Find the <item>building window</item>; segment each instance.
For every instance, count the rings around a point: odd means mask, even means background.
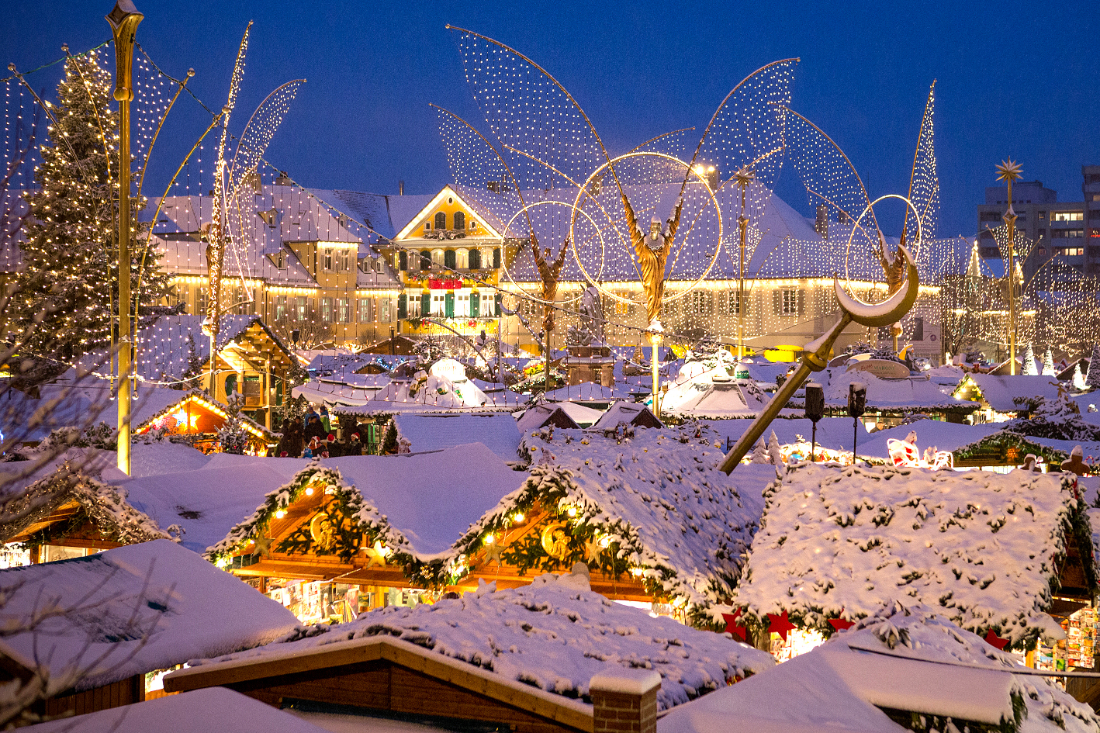
[[[468,292],[460,291],[455,294],[456,299],[454,315],[459,318],[470,317],[470,296]]]
[[[275,319],[277,322],[281,322],[286,318],[287,312],[287,296],[281,295],[276,297],[275,302]]]
[[[436,268],[440,268],[444,267],[444,252],[442,249],[438,249],[431,252],[431,259],[433,264]]]
[[[307,298],[304,296],[299,296],[296,300],[296,319],[299,321],[305,321],[307,310]]]
[[[336,314],[338,323],[348,323],[350,320],[350,299],[346,297],[336,298]]]
[[[466,227],[465,215],[464,212],[459,211],[454,214],[454,229],[457,231],[464,231]]]
[[[1065,229],[1053,229],[1051,232],[1051,237],[1055,239],[1070,238],[1079,238],[1084,236],[1084,227],[1079,228]]]
[[[439,212],[435,214],[434,221],[434,225],[435,229],[440,230],[446,229],[446,214],[443,212]]]
[[[699,290],[695,290],[688,295],[686,308],[688,313],[692,313],[705,316],[713,314],[713,293],[708,291]]]
[[[371,299],[367,298],[358,298],[358,323],[368,323],[372,321],[371,306]]]
[[[481,268],[481,252],[477,248],[469,250],[468,261],[469,269],[476,270]]]
[[[1061,247],[1054,250],[1056,254],[1066,256],[1080,256],[1084,255],[1084,247]]]
[[[728,315],[740,315],[740,305],[739,292],[730,292],[728,295]]]
[[[409,296],[407,304],[407,318],[419,318],[421,315],[421,298],[414,296]]]
[[[205,315],[207,308],[207,289],[201,287],[196,289],[196,315]]]
[[[431,315],[440,316],[444,314],[445,306],[445,301],[444,294],[437,292],[432,295],[431,308]]]
[[[392,306],[393,300],[388,298],[382,298],[380,304],[379,320],[382,322],[391,322],[393,319],[391,315],[392,313]]]
[[[332,257],[332,250],[327,248],[323,252],[324,272],[332,271],[333,266]]]
[[[425,271],[430,270],[432,262],[431,253],[427,250],[420,251],[420,270]]]
[[[469,250],[462,248],[455,250],[456,260],[456,269],[469,269]]]
[[[1083,212],[1072,212],[1068,211],[1066,212],[1053,212],[1052,217],[1052,221],[1060,222],[1079,221],[1083,221]]]
[[[431,222],[427,220],[424,224],[424,230],[426,231],[430,231],[432,227]]]
[[[331,323],[333,319],[333,298],[322,298],[322,320],[327,323]]]
[[[798,291],[795,289],[784,289],[780,291],[780,315],[788,316],[798,314]]]

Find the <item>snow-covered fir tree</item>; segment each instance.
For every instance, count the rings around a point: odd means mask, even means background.
[[[1088,388],[1093,389],[1100,388],[1100,344],[1094,346],[1085,378],[1085,383]]]
[[[118,115],[112,99],[112,75],[101,66],[96,51],[68,59],[58,90],[58,102],[50,107],[54,117],[39,151],[42,161],[35,174],[36,190],[28,195],[30,214],[24,227],[23,270],[17,277],[18,290],[12,313],[20,328],[28,333],[25,348],[30,353],[65,361],[74,359],[92,347],[111,341],[112,315],[117,312],[118,267],[117,258]],[[167,291],[169,277],[160,270],[156,251],[145,252],[141,229],[134,227],[131,252],[131,313],[134,303],[153,303]]]
[[[1022,366],[1022,374],[1034,376],[1039,374],[1033,349],[1031,344],[1028,344],[1025,354]]]
[[[1051,349],[1048,347],[1044,355],[1043,361],[1043,365],[1041,374],[1044,376],[1056,376],[1057,374],[1054,365],[1053,357]]]

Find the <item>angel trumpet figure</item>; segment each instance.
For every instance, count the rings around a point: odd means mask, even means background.
[[[632,245],[640,266],[643,285],[646,297],[647,315],[650,328],[659,331],[659,314],[664,288],[666,262],[678,227],[683,205],[683,198],[679,199],[673,216],[668,219],[663,230],[659,218],[655,216],[651,219],[649,233],[643,231],[637,221],[636,215],[627,197],[623,195],[622,200]]]

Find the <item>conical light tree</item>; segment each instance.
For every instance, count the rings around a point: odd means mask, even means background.
[[[119,123],[117,112],[111,109],[112,75],[100,65],[94,52],[67,59],[64,77],[58,85],[58,104],[50,106],[51,118],[47,140],[40,146],[41,164],[35,174],[37,189],[27,198],[31,215],[24,226],[23,269],[18,278],[13,314],[21,332],[27,334],[22,350],[28,355],[57,360],[59,369],[94,346],[111,341],[112,319],[117,313],[118,274],[115,229],[117,209]],[[160,270],[155,252],[136,246],[131,251],[131,313],[136,303],[153,303],[167,291],[168,277]]]
[[[1057,374],[1054,365],[1052,351],[1048,346],[1044,355],[1042,372],[1040,373],[1044,376],[1056,376]]]
[[[1034,353],[1031,343],[1027,347],[1022,366],[1022,374],[1026,375],[1035,376],[1039,374],[1038,368],[1036,362]]]

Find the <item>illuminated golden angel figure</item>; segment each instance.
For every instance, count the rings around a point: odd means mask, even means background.
[[[641,269],[641,277],[646,297],[648,322],[651,328],[660,325],[658,319],[663,295],[666,263],[678,226],[683,204],[682,197],[678,202],[673,216],[669,218],[663,231],[659,217],[652,217],[648,233],[642,230],[637,221],[636,215],[625,194],[622,198],[632,244]]]

